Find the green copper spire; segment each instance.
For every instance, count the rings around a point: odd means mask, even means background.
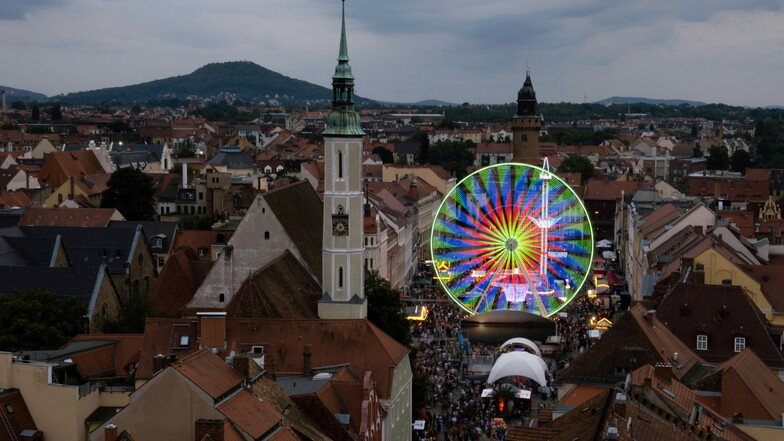
[[[333,109],[328,116],[326,128],[322,135],[347,136],[365,136],[361,128],[359,115],[354,111],[354,79],[349,62],[345,24],[345,0],[342,0],[343,4],[342,10],[341,37],[338,61],[332,80],[333,90]]]

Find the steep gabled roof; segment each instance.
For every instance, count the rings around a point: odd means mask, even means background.
[[[723,362],[734,356],[734,337],[746,337],[746,345],[754,349],[770,367],[784,368],[784,359],[768,333],[765,317],[741,287],[682,283],[674,286],[664,298],[656,311],[656,317],[686,344],[692,347],[696,346],[697,335],[708,335],[708,350],[699,352],[701,357],[710,362]]]
[[[169,257],[157,278],[153,282],[150,290],[149,297],[152,301],[153,310],[177,314],[182,312],[208,274],[213,262],[201,260],[195,251],[189,248],[181,248],[174,251]]]
[[[59,152],[49,153],[39,174],[39,180],[42,184],[54,188],[58,187],[70,177],[75,177],[91,175],[104,172],[103,167],[93,151],[91,150],[79,150],[81,151]]]
[[[254,273],[251,277],[246,278],[237,292],[232,298],[226,309],[227,315],[234,318],[318,318],[317,304],[321,294],[321,289],[317,281],[312,278],[290,251],[286,250],[282,255]]]
[[[781,416],[784,412],[784,383],[766,365],[756,354],[752,349],[748,348],[718,366],[705,378],[716,375],[721,375],[722,391],[736,391],[732,396],[722,396],[722,400],[732,401],[732,405],[744,410],[747,418],[764,419],[757,416],[749,415],[747,411],[751,406],[743,405],[755,400],[768,415],[768,419],[779,421]],[[725,375],[733,371],[735,375]],[[736,384],[725,384],[725,382],[731,382]]]
[[[320,278],[322,271],[322,234],[323,204],[313,188],[304,180],[266,192],[263,196],[278,220],[283,226],[313,273]]]

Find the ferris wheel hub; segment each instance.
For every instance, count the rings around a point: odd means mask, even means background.
[[[513,238],[508,238],[505,242],[505,247],[508,251],[513,252],[518,249],[518,243],[517,239]]]

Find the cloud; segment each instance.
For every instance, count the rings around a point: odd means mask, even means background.
[[[39,10],[62,4],[65,0],[0,0],[0,20],[22,20],[28,13]]]
[[[784,71],[783,43],[778,31],[783,17],[781,0],[662,0],[655,2],[636,0],[485,0],[350,0],[345,4],[350,54],[359,95],[385,100],[416,101],[427,98],[487,103],[512,102],[524,78],[525,60],[533,61],[533,81],[541,101],[570,101],[595,100],[614,95],[646,95],[656,98],[681,98],[755,105],[784,104],[784,91],[777,89],[776,73]],[[328,86],[338,50],[340,3],[336,0],[237,0],[228,4],[206,0],[135,0],[35,0],[26,2],[1,0],[0,48],[6,61],[2,80],[9,85],[50,94],[130,84],[188,73],[211,61],[250,60],[281,74]]]

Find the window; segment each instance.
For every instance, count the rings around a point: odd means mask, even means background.
[[[158,266],[164,266],[165,262],[164,257],[159,257],[158,260]]]
[[[143,258],[143,254],[140,253],[138,256],[138,262],[140,266],[142,264],[144,259]]]
[[[708,350],[708,336],[706,335],[698,335],[697,338],[697,344],[696,349],[699,350]]]
[[[734,352],[738,353],[743,351],[745,349],[746,345],[746,339],[743,337],[736,337],[734,340]]]
[[[265,240],[269,240],[270,236],[270,235],[269,231],[265,231],[264,234],[264,238]]]
[[[163,248],[163,239],[159,237],[157,237],[152,239],[152,247],[155,248]]]
[[[188,347],[189,343],[189,335],[181,335],[180,338],[179,346],[182,347]]]
[[[203,200],[204,198],[204,194],[203,192],[199,192],[199,200]]]
[[[338,179],[342,179],[343,177],[343,155],[341,151],[338,151]]]
[[[368,237],[365,237],[364,240],[364,245],[367,246],[368,246]]]
[[[220,293],[219,296],[219,302],[221,303],[225,302],[225,295],[224,293]]]
[[[203,247],[199,247],[198,250],[198,255],[201,256],[205,256],[206,254],[207,248]]]
[[[14,410],[12,405],[10,404],[6,404],[6,411],[7,411],[9,415],[14,413]]]
[[[339,267],[338,270],[338,288],[343,288],[343,267]]]

